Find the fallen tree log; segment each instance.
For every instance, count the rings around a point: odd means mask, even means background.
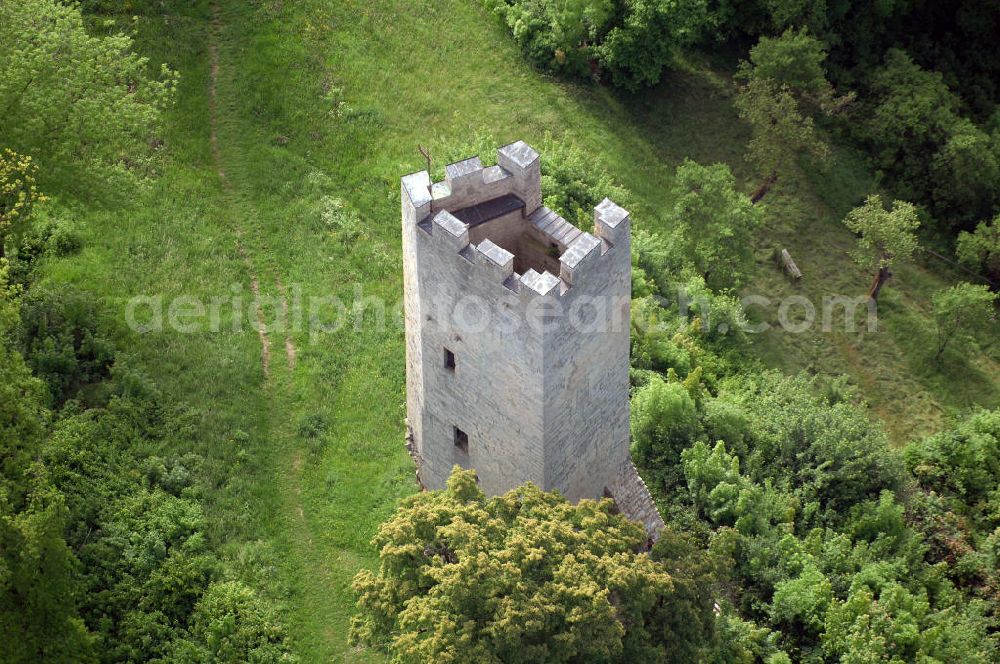
[[[800,280],[803,276],[801,271],[797,266],[787,249],[782,249],[779,254],[779,261],[789,275],[795,280]]]

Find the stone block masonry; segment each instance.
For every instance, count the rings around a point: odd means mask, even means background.
[[[401,178],[408,423],[422,483],[429,489],[442,488],[454,464],[475,469],[485,492],[495,496],[529,480],[546,490],[558,490],[571,500],[612,496],[624,514],[643,523],[654,540],[664,525],[629,456],[629,310],[631,294],[630,223],[628,212],[606,198],[595,208],[593,233],[582,231],[541,204],[540,155],[521,141],[499,149],[496,166],[485,168],[477,156],[447,166],[445,181],[432,183],[426,170]]]

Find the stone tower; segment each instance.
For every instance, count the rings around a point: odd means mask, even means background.
[[[408,430],[423,485],[431,489],[442,488],[454,464],[476,470],[483,490],[493,496],[530,480],[545,490],[558,489],[570,500],[611,496],[624,514],[644,524],[654,539],[663,523],[629,456],[629,313],[631,290],[630,225],[629,213],[606,198],[594,210],[594,234],[582,231],[541,204],[540,155],[522,141],[500,148],[496,165],[485,169],[477,156],[447,166],[445,181],[432,184],[426,170],[401,178]]]

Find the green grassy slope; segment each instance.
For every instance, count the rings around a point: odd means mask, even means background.
[[[155,62],[166,61],[182,73],[180,97],[168,120],[169,163],[159,182],[130,209],[81,211],[87,246],[81,256],[49,265],[47,279],[76,282],[105,296],[114,312],[124,312],[129,297],[141,294],[252,299],[251,282],[259,282],[265,318],[272,319],[283,295],[294,317],[296,297],[335,296],[350,304],[356,289],[395,305],[400,297],[398,177],[421,167],[417,143],[441,154],[479,134],[538,144],[547,133],[579,143],[636,195],[635,224],[660,229],[672,172],[681,158],[728,162],[750,190],[752,179],[741,159],[746,135],[731,107],[732,84],[696,59],[647,96],[619,99],[604,89],[556,82],[526,67],[504,34],[474,2],[369,0],[219,1],[217,13],[204,1],[182,12],[140,20],[140,44]],[[356,323],[312,339],[307,328],[285,332],[271,325],[269,375],[264,376],[259,333],[246,324],[236,326],[223,306],[221,331],[185,334],[167,329],[120,340],[168,393],[202,412],[204,449],[219,483],[209,500],[214,537],[237,556],[236,542],[258,542],[242,565],[259,586],[286,602],[288,623],[304,661],[360,661],[377,656],[353,650],[346,644],[352,574],[375,561],[368,540],[399,498],[415,490],[412,465],[403,448],[404,411],[403,334],[398,324],[381,325],[371,309]],[[904,269],[887,289],[885,329],[875,337],[764,334],[755,344],[767,363],[789,370],[848,371],[902,441],[914,423],[933,427],[944,414],[974,403],[998,402],[997,360],[982,356],[945,374],[921,367],[929,293],[946,281],[922,266]],[[843,256],[851,237],[838,226],[838,218],[867,192],[869,181],[858,159],[842,153],[829,173],[773,195],[755,288],[771,294],[863,291],[868,281]],[[338,197],[359,214],[359,235],[350,238],[322,223],[323,196]],[[788,245],[808,280],[791,287],[766,259],[770,244]],[[219,162],[211,148],[212,45],[217,47],[215,122]],[[331,305],[302,313],[329,320]],[[296,351],[294,370],[285,352],[286,335]]]

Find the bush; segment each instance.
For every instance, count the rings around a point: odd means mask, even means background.
[[[885,432],[861,407],[849,402],[832,403],[816,395],[816,380],[801,376],[789,378],[770,372],[729,385],[718,398],[739,408],[748,417],[747,446],[751,451],[744,460],[747,474],[758,483],[772,478],[777,486],[792,489],[804,506],[815,502],[824,518],[833,523],[840,523],[849,506],[867,500],[877,499],[883,490],[894,491],[902,487],[905,469],[899,456],[890,449]]]
[[[34,270],[39,260],[45,257],[63,257],[79,253],[83,246],[83,240],[73,223],[53,212],[50,205],[34,211],[32,220],[16,238],[13,243],[13,250],[9,256],[12,269],[11,280],[27,287],[33,279]]]
[[[486,0],[486,7],[499,17],[513,35],[514,39],[530,62],[546,70],[565,72],[575,76],[584,76],[588,70],[588,62],[594,55],[592,44],[599,40],[606,33],[609,21],[612,17],[613,3],[608,0],[581,0],[571,3],[561,3],[554,0]]]
[[[995,650],[987,638],[981,621],[967,619],[957,610],[933,611],[926,593],[913,593],[901,584],[891,583],[874,591],[862,584],[852,589],[846,600],[833,602],[828,611],[823,646],[824,653],[833,660],[854,662],[905,661],[947,662],[956,661],[985,664],[992,661]]]
[[[699,431],[695,402],[681,383],[668,383],[658,376],[653,376],[647,385],[636,391],[631,401],[631,427],[634,453],[647,462],[654,462],[658,465],[672,466],[677,464],[682,450],[692,444]]]
[[[114,347],[102,328],[98,305],[93,295],[67,286],[54,289],[33,288],[22,302],[21,313],[22,328],[21,332],[23,355],[35,374],[47,383],[56,405],[60,405],[83,387],[107,378],[113,361]]]
[[[657,84],[664,68],[671,64],[679,48],[696,41],[706,20],[706,3],[702,0],[625,0],[621,6],[607,0],[578,0],[569,4],[551,0],[485,0],[486,7],[501,19],[528,60],[540,68],[577,77],[601,77],[601,69],[607,70],[614,85],[631,91]]]
[[[942,219],[956,225],[968,225],[995,213],[1000,199],[1000,132],[991,136],[967,119],[959,119],[954,124],[947,139],[933,157],[930,169],[932,185],[930,197],[934,212]]]
[[[939,359],[950,342],[966,344],[978,334],[995,330],[998,319],[996,308],[996,303],[1000,297],[1000,293],[991,292],[987,286],[961,282],[951,287],[939,291],[932,296],[934,319],[938,334],[937,352],[934,359]]]
[[[600,64],[610,73],[612,82],[616,86],[634,92],[658,83],[664,70],[673,64],[679,48],[691,43],[697,38],[706,19],[706,3],[699,1],[653,0],[625,0],[623,20],[609,31],[597,51]]]
[[[190,638],[174,645],[170,660],[182,664],[199,664],[203,662],[217,662],[221,664],[239,664],[245,662],[260,664],[290,664],[298,660],[288,650],[284,628],[278,621],[273,609],[250,588],[235,580],[212,584],[198,603],[191,618]]]
[[[797,578],[786,580],[777,584],[771,609],[773,620],[790,625],[794,629],[800,629],[817,638],[824,630],[826,611],[833,598],[833,591],[829,580],[815,566],[809,566]]]
[[[594,162],[594,157],[574,144],[558,141],[547,136],[540,148],[542,154],[541,169],[541,186],[545,204],[582,230],[592,229],[594,222],[594,209],[606,196],[622,207],[629,208],[632,202],[630,193]]]
[[[907,465],[923,486],[948,496],[956,497],[973,509],[986,510],[986,504],[1000,485],[1000,410],[982,410],[965,419],[952,429],[909,444],[903,452]]]
[[[724,441],[729,448],[738,451],[741,456],[745,456],[747,451],[745,443],[749,429],[749,416],[741,406],[719,399],[714,399],[706,402],[704,409],[703,422],[709,439],[715,441]]]

